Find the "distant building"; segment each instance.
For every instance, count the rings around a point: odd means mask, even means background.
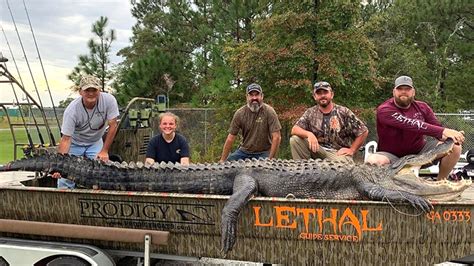
[[[19,109],[18,107],[13,107],[15,108],[7,108],[8,115],[11,117],[16,117],[20,116]],[[5,111],[3,108],[1,109],[0,110],[0,117],[2,117],[6,116]]]

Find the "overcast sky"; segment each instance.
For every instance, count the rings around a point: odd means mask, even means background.
[[[31,22],[55,105],[67,97],[75,97],[79,96],[68,88],[73,84],[66,77],[78,63],[78,55],[88,53],[87,42],[92,37],[91,26],[101,16],[106,16],[109,20],[108,29],[115,29],[117,38],[112,44],[112,61],[115,65],[123,60],[115,54],[122,48],[128,46],[131,35],[131,28],[136,23],[130,12],[130,0],[24,0]],[[10,72],[18,79],[19,78],[6,41],[10,44],[15,59],[20,69],[20,74],[29,93],[37,98],[30,73],[27,66],[7,3],[9,4],[14,19],[37,85],[44,106],[51,106],[51,101],[46,89],[46,84],[37,54],[27,17],[23,0],[0,0],[0,23],[5,35],[0,31],[0,52],[8,59],[7,66]],[[0,83],[0,102],[12,102],[14,98],[10,84]],[[1,81],[6,79],[0,77]]]

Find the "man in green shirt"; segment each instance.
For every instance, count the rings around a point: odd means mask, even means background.
[[[238,109],[234,114],[230,127],[228,136],[225,142],[220,160],[220,162],[227,160],[229,161],[250,158],[267,158],[271,159],[275,157],[281,141],[281,126],[276,113],[272,107],[263,102],[263,92],[260,85],[253,83],[246,88],[246,96],[247,104]],[[229,155],[233,142],[240,131],[242,135],[242,141],[238,149]]]

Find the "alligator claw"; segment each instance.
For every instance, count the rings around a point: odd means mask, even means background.
[[[417,209],[419,209],[424,212],[426,213],[432,210],[433,209],[433,205],[427,200],[421,197],[420,197],[413,195],[411,196],[413,197],[408,198],[409,203],[414,207]]]

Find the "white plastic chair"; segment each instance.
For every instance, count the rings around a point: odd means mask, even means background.
[[[376,141],[371,141],[366,144],[364,150],[365,148],[364,155],[364,162],[367,162],[367,159],[369,155],[375,153],[377,150],[378,145]]]
[[[375,141],[369,141],[365,146],[364,158],[364,162],[367,162],[367,159],[369,155],[374,153],[377,151],[378,143]],[[419,173],[419,167],[414,167],[411,169],[418,177]]]

